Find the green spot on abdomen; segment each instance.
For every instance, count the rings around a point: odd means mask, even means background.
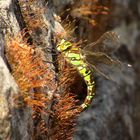
[[[88,100],[90,100],[94,97],[92,95],[88,95],[86,98]]]
[[[70,63],[76,66],[78,66],[82,64],[82,61],[80,60],[70,60]]]
[[[87,107],[90,105],[88,105],[84,103],[81,105],[83,109],[89,108]]]

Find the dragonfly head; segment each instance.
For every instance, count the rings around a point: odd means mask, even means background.
[[[70,42],[63,39],[61,41],[57,46],[57,50],[60,52],[66,51],[70,49],[72,46],[72,44]]]

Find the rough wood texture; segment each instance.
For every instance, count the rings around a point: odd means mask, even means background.
[[[13,103],[13,98],[15,94],[17,94],[18,90],[17,92],[17,86],[14,80],[11,76],[8,69],[7,68],[1,56],[0,57],[0,139],[4,140],[9,138],[12,130],[11,129],[11,119],[12,113],[11,115],[11,110],[14,104]]]
[[[3,140],[10,138],[12,130],[11,127],[11,110],[14,104],[13,103],[13,99],[14,95],[16,95],[18,91],[17,86],[14,80],[10,74],[10,73],[5,63],[6,63],[6,60],[4,56],[4,52],[5,40],[4,35],[6,31],[5,29],[10,30],[11,27],[9,26],[10,24],[14,19],[14,18],[11,11],[11,13],[8,12],[8,9],[10,12],[11,8],[10,7],[11,1],[0,1],[0,139]]]

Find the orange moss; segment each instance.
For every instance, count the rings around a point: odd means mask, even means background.
[[[77,75],[78,74],[75,68],[74,68],[66,62],[64,58],[60,55],[58,58],[59,71],[58,80],[59,81],[58,84],[57,88],[59,95],[56,99],[53,106],[52,107],[53,112],[51,117],[52,123],[51,127],[50,138],[56,140],[71,140],[75,131],[76,122],[78,117],[81,112],[80,112],[78,104],[78,100],[76,98],[76,94],[74,93],[77,92],[77,94],[78,94],[80,90],[75,89],[75,91],[75,92],[71,92],[72,91],[72,87],[76,81]]]
[[[51,134],[51,138],[55,140],[71,140],[75,131],[75,127],[77,118],[80,112],[76,109],[76,101],[73,96],[67,93],[66,95],[60,97],[58,101],[54,106],[53,108],[54,112],[52,117],[53,121]]]
[[[35,46],[27,44],[27,40],[23,40],[23,38],[26,33],[25,34],[19,33],[15,38],[7,39],[6,56],[8,60],[11,70],[13,76],[16,81],[19,88],[19,95],[15,98],[15,102],[16,106],[20,107],[24,107],[26,106],[30,108],[32,112],[32,116],[34,124],[33,137],[36,138],[42,136],[46,137],[47,135],[47,131],[48,129],[43,117],[49,114],[48,112],[49,108],[47,107],[51,104],[52,100],[53,94],[54,89],[56,89],[56,85],[54,82],[54,73],[52,69],[50,68],[52,67],[50,63],[45,63],[43,53],[40,49],[38,52],[38,50]],[[48,93],[47,91],[51,92],[53,93]]]
[[[25,40],[24,42],[21,34],[12,39],[8,40],[7,41],[6,54],[7,58],[12,70],[12,74],[14,77],[18,85],[20,90],[20,94],[23,98],[25,103],[30,107],[36,106],[44,108],[46,108],[46,104],[49,100],[48,96],[45,90],[44,89],[49,87],[49,88],[53,89],[55,85],[53,83],[52,85],[53,74],[52,70],[50,68],[50,64],[44,62],[42,56],[37,52],[35,47],[28,44],[27,44]]]
[[[72,8],[71,13],[71,14],[73,17],[77,17],[87,21],[94,26],[97,24],[95,18],[96,15],[100,15],[101,14],[106,15],[110,12],[109,11],[108,7],[100,5],[100,3],[96,0],[83,0],[79,2],[77,2],[77,4]]]

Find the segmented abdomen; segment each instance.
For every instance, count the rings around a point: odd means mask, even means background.
[[[78,47],[76,51],[76,48],[71,48],[69,51],[65,52],[64,53],[64,57],[65,57],[67,62],[71,63],[72,65],[76,67],[80,74],[84,79],[86,83],[87,87],[87,94],[86,98],[84,102],[81,106],[80,109],[81,107],[81,111],[85,110],[91,103],[94,95],[95,95],[95,85],[94,80],[92,80],[93,78],[92,73],[87,63],[86,65],[86,62],[84,62],[83,58],[80,52],[79,48]]]

